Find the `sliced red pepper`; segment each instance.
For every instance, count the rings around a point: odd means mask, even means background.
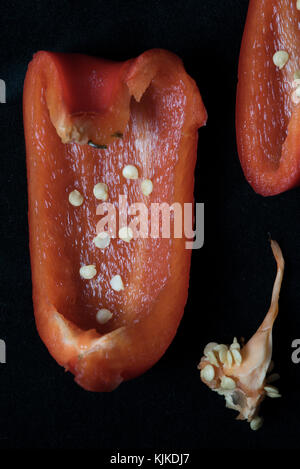
[[[246,178],[256,192],[265,196],[277,194],[287,190],[300,184],[300,111],[299,100],[295,95],[295,88],[298,84],[294,80],[294,74],[300,67],[299,61],[300,39],[299,29],[300,13],[297,9],[295,0],[250,0],[240,54],[238,78],[236,113],[236,125],[238,152],[242,167]],[[273,55],[279,51],[287,52],[289,56],[287,63],[280,69],[273,61]]]
[[[206,123],[206,112],[195,82],[187,75],[179,58],[164,50],[152,50],[121,64],[76,54],[38,52],[29,65],[24,88],[24,121],[28,172],[30,244],[34,305],[37,328],[42,339],[57,362],[75,375],[75,380],[85,389],[95,391],[111,391],[123,381],[139,375],[153,365],[163,354],[175,335],[187,298],[191,250],[185,248],[186,238],[133,239],[128,243],[116,238],[104,249],[97,248],[93,242],[99,217],[95,212],[100,201],[93,196],[94,185],[102,181],[108,185],[108,200],[118,209],[119,195],[127,194],[128,204],[143,202],[148,207],[153,203],[193,202],[194,171],[197,145],[197,129]],[[138,180],[127,180],[122,175],[122,168],[129,164],[136,166],[140,175]],[[91,280],[81,278],[79,271],[83,265],[95,265],[97,273]],[[101,308],[108,309],[114,316],[103,326],[97,322],[96,313]],[[75,188],[82,194],[84,202],[77,207],[70,204],[68,196]],[[141,182],[145,177],[153,181],[153,192],[147,197],[141,193]],[[109,280],[119,274],[124,282],[124,290],[114,291]],[[102,148],[90,147],[88,141]]]

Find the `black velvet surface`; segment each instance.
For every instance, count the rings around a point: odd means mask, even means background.
[[[300,335],[300,188],[275,197],[265,198],[255,194],[244,178],[238,159],[235,138],[235,98],[239,49],[248,4],[247,0],[139,0],[57,1],[2,1],[0,7],[0,76],[7,84],[7,104],[0,104],[0,215],[1,219],[0,250],[0,337],[7,342],[7,364],[0,364],[0,448],[91,448],[120,450],[128,448],[185,450],[235,448],[298,448],[300,366],[291,362],[291,342]],[[76,385],[71,374],[65,372],[51,357],[39,337],[34,323],[28,243],[26,167],[22,117],[22,88],[27,66],[35,51],[44,50],[84,53],[117,60],[125,60],[153,47],[167,48],[182,57],[188,72],[197,82],[208,112],[207,127],[200,129],[195,192],[196,201],[205,203],[205,246],[193,252],[189,297],[184,316],[175,339],[163,358],[143,376],[122,385],[110,394],[87,393]],[[261,409],[266,423],[260,431],[252,432],[246,423],[234,421],[235,413],[225,408],[224,401],[200,382],[196,367],[205,344],[211,340],[228,343],[234,336],[250,338],[268,310],[276,269],[268,239],[269,232],[281,245],[286,261],[286,269],[280,302],[280,311],[274,330],[274,360],[281,379],[279,384],[283,398],[265,401]]]

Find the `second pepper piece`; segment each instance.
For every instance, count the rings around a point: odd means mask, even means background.
[[[236,127],[238,151],[241,164],[246,178],[256,192],[264,196],[276,195],[300,184],[300,110],[299,99],[295,99],[295,87],[298,86],[294,79],[294,74],[299,68],[299,59],[300,37],[299,28],[300,12],[296,7],[296,0],[250,0],[246,23],[240,52],[236,109]],[[274,54],[279,51],[286,52],[288,56],[288,61],[281,69],[273,61]]]

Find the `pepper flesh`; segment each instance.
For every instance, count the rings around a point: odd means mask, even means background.
[[[246,178],[255,191],[264,196],[274,195],[283,192],[300,184],[300,106],[292,100],[293,91],[294,74],[299,68],[299,59],[300,37],[298,25],[300,18],[300,12],[296,7],[296,0],[250,0],[246,23],[240,52],[236,108],[236,128],[238,152],[241,164]],[[273,62],[273,54],[280,50],[289,53],[289,60],[281,70]]]
[[[128,205],[141,201],[148,207],[153,203],[193,202],[194,171],[198,138],[197,129],[206,123],[206,112],[195,82],[186,73],[180,59],[172,53],[162,50],[151,50],[134,59],[120,64],[77,54],[38,52],[29,65],[24,86],[23,106],[28,178],[30,247],[35,318],[40,336],[57,362],[75,375],[76,382],[89,391],[111,391],[123,381],[139,375],[152,366],[164,353],[174,336],[182,316],[187,297],[191,251],[185,248],[185,238],[134,239],[128,243],[116,238],[103,250],[98,249],[93,242],[99,217],[96,213],[98,202],[93,195],[93,188],[99,181],[108,184],[108,201],[118,208],[120,195],[126,194]],[[122,175],[122,167],[133,163],[138,169],[140,179],[127,181]],[[95,265],[97,273],[91,280],[83,280],[78,272],[82,265]],[[104,325],[97,323],[96,312],[104,307],[113,313],[113,317]],[[78,208],[68,202],[68,194],[76,188],[85,200]],[[140,187],[141,178],[153,180],[153,191],[149,197],[143,196]],[[111,288],[110,279],[119,274],[124,282],[124,290],[117,292]],[[100,149],[86,143],[101,145]]]

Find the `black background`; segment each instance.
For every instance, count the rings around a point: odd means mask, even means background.
[[[0,245],[1,262],[0,277],[0,337],[7,343],[7,364],[0,365],[0,448],[97,448],[117,450],[137,448],[184,450],[211,448],[298,448],[300,366],[291,362],[292,340],[300,336],[300,188],[272,198],[264,198],[254,193],[242,174],[236,150],[234,117],[239,48],[248,4],[247,0],[139,0],[65,1],[35,1],[27,2],[2,0],[0,8],[0,76],[7,84],[7,104],[0,104],[0,151],[1,159],[0,186],[1,222]],[[166,48],[178,54],[183,60],[189,74],[197,81],[209,116],[207,126],[200,131],[195,193],[196,201],[205,203],[205,247],[193,252],[189,300],[177,336],[160,362],[142,376],[107,394],[88,393],[76,385],[71,374],[65,372],[51,357],[37,334],[33,315],[28,240],[25,153],[22,120],[22,88],[28,62],[37,50],[79,52],[123,61],[154,47]],[[268,308],[276,269],[268,240],[268,232],[280,243],[286,260],[286,270],[280,304],[280,312],[274,329],[274,358],[277,370],[281,375],[280,388],[284,398],[265,401],[261,407],[266,424],[257,432],[251,431],[247,423],[234,421],[235,413],[225,408],[223,399],[210,391],[200,381],[196,366],[207,341],[230,342],[234,335],[249,338],[260,324]]]

